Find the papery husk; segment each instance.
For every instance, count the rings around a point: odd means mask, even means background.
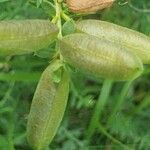
[[[85,13],[98,12],[96,11],[101,10],[105,8],[109,8],[113,3],[116,0],[66,0],[66,2],[70,10],[71,11],[75,13]]]

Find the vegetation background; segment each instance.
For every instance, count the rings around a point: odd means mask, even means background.
[[[58,132],[50,146],[47,150],[120,150],[124,149],[143,150],[150,150],[150,108],[149,110],[150,102],[150,66],[145,66],[145,70],[141,77],[140,77],[131,83],[117,82],[113,83],[109,90],[107,86],[102,88],[103,80],[101,79],[92,78],[82,73],[75,70],[70,72],[72,78],[68,104],[65,115]],[[52,44],[47,50],[40,51],[35,54],[9,57],[0,57],[0,150],[30,150],[30,149],[26,140],[26,124],[32,98],[39,78],[42,72],[49,62],[54,52]],[[73,19],[86,18],[94,18],[116,23],[117,24],[128,27],[146,34],[146,35],[150,36],[150,0],[133,0],[129,1],[125,0],[120,0],[115,2],[112,8],[99,12],[99,13],[81,17],[70,13],[70,15]],[[34,0],[30,3],[26,0],[0,0],[0,20],[39,18],[49,18],[49,15],[53,15],[54,12],[49,9],[48,5],[43,3],[41,7],[37,8],[34,4]],[[99,125],[98,129],[94,132],[92,137],[89,139],[86,135],[95,107],[100,99],[99,96],[102,90],[108,92],[110,89],[110,93],[106,104],[103,110],[101,110]]]

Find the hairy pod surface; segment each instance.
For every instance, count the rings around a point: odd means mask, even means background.
[[[51,64],[51,65],[47,67],[45,71],[43,73],[39,82],[35,93],[33,99],[29,115],[27,126],[27,138],[29,143],[33,149],[38,150],[43,150],[52,140],[56,133],[62,119],[66,106],[68,97],[69,89],[69,78],[67,72],[64,70],[62,70],[62,74],[61,81],[58,83],[54,83],[52,75],[54,71],[58,70],[58,66],[55,66],[55,64]]]
[[[65,60],[73,66],[78,68],[92,75],[115,80],[117,81],[122,80],[131,80],[139,76],[143,70],[143,66],[140,59],[138,57],[127,50],[126,50],[120,46],[110,42],[87,34],[80,33],[76,33],[76,34],[69,35],[63,38],[60,42],[60,47],[61,53]]]
[[[118,44],[128,48],[140,58],[144,64],[150,64],[150,38],[147,36],[143,34],[133,30],[117,25],[103,21],[101,21],[89,19],[90,20],[84,20],[77,22],[76,27],[77,31],[79,32],[83,32],[88,34],[93,35],[97,37],[106,39],[112,42],[114,42]]]
[[[58,28],[48,20],[40,20],[36,19],[35,20],[31,20],[11,21],[1,21],[0,24],[0,55],[15,55],[29,53],[46,47],[56,39],[58,32]]]
[[[101,10],[105,8],[107,8],[111,6],[115,0],[66,0],[66,4],[67,2],[68,7],[72,12],[77,13],[86,13],[95,12],[99,10]]]

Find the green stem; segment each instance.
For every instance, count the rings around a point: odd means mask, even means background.
[[[56,9],[56,16],[54,18],[58,19],[56,21],[56,23],[59,29],[58,39],[61,39],[62,37],[62,30],[61,17],[62,7],[61,9],[61,4],[57,2],[59,1],[55,0],[54,0]]]
[[[58,36],[58,40],[61,40],[62,38],[62,26],[61,15],[62,11],[61,2],[57,0],[54,0],[56,11],[56,16],[53,18],[52,22],[56,24],[59,30]],[[62,59],[63,61],[63,58],[61,54],[60,53],[59,47],[59,43],[57,40],[56,47],[56,51],[57,51],[56,55],[58,55],[61,61]]]
[[[7,133],[8,145],[9,148],[7,149],[11,150],[15,150],[14,137],[15,131],[14,133],[15,127],[15,122],[17,115],[17,111],[19,99],[17,96],[16,98],[12,105],[11,106],[13,111],[10,113],[9,112],[8,118],[9,120],[9,124],[7,129]]]
[[[86,135],[87,133],[87,139],[90,139],[94,133],[95,132],[95,128],[97,127],[99,120],[99,119],[101,116],[103,110],[105,106],[110,92],[112,85],[112,81],[110,80],[105,80],[103,84],[102,90],[97,102],[95,106],[95,108],[90,122]]]
[[[122,148],[127,149],[125,150],[130,150],[130,148],[117,139],[110,134],[109,134],[105,128],[106,127],[104,127],[100,124],[99,123],[98,129],[100,132],[101,133],[105,135],[107,137],[113,142],[122,146]]]
[[[72,19],[62,11],[61,15],[64,20],[67,21],[73,21],[73,19]]]
[[[118,111],[119,111],[122,106],[122,105],[124,102],[126,96],[128,92],[130,86],[132,82],[133,81],[128,81],[130,82],[126,82],[122,90],[120,95],[117,100],[114,108],[113,111],[110,116],[107,122],[107,126],[111,125],[112,120],[113,122],[114,117]]]

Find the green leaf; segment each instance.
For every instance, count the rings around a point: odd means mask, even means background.
[[[38,7],[42,4],[43,0],[37,0],[37,7]]]
[[[71,34],[75,32],[75,26],[73,22],[72,21],[68,21],[64,23],[63,26],[63,30],[62,28],[63,35],[66,35]]]
[[[38,5],[36,0],[29,0],[29,3],[34,6],[37,7],[39,7],[43,9],[43,11],[51,17],[54,17],[56,13],[55,8],[55,7],[52,2],[48,1],[44,2],[46,1],[44,1],[41,3],[38,2]]]
[[[113,121],[111,125],[111,132],[115,134],[120,135],[120,136],[122,139],[127,138],[132,138],[130,139],[136,138],[135,135],[135,127],[133,123],[132,122],[131,118],[126,117],[126,116],[121,113],[117,113],[119,114],[116,114]]]
[[[52,58],[56,52],[55,49],[55,43],[54,43],[47,48],[39,50],[35,52],[35,55],[41,58]]]
[[[36,6],[36,0],[28,0],[29,3],[35,6]]]
[[[62,71],[63,70],[59,68],[61,68],[63,64],[59,61],[54,61],[56,62],[51,62],[53,63],[53,67],[52,78],[53,82],[58,83],[61,81]]]
[[[58,83],[61,81],[61,77],[62,71],[63,70],[59,69],[55,71],[54,71],[52,75],[53,82]]]
[[[42,8],[45,12],[45,14],[46,12],[49,16],[54,17],[56,13],[55,8],[51,2],[47,3],[49,4],[45,3],[42,3],[41,8],[42,6]]]

